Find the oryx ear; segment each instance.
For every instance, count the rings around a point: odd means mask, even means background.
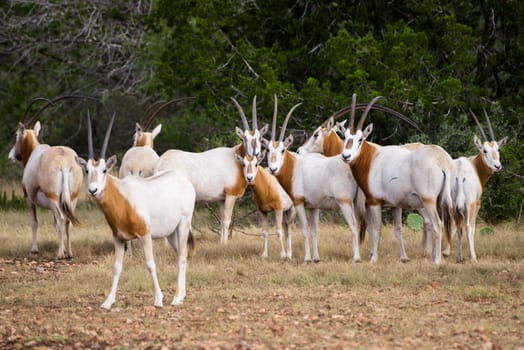
[[[39,121],[37,121],[34,126],[33,130],[34,130],[36,136],[38,136],[41,128],[41,125]]]
[[[505,137],[499,141],[497,142],[499,147],[500,148],[501,148],[507,143],[508,139],[507,135],[506,137]]]
[[[284,141],[284,147],[287,148],[292,144],[294,139],[292,134],[290,134]]]
[[[138,124],[140,123],[136,123],[135,128],[135,132],[138,134],[140,134],[142,130],[142,127]]]
[[[328,134],[330,132],[334,125],[335,124],[333,116],[332,118],[331,116],[328,120],[327,125],[326,123],[325,133]]]
[[[261,161],[262,162],[266,155],[267,151],[265,148],[264,151],[263,149],[258,157],[257,155],[257,165],[260,165]]]
[[[107,170],[109,171],[116,165],[117,161],[117,157],[118,156],[114,155],[107,159],[106,164]]]
[[[75,159],[78,165],[85,171],[86,171],[87,165],[87,161],[84,159],[80,157],[76,156]]]
[[[244,162],[244,157],[235,152],[234,153],[235,159],[241,164],[245,163]]]
[[[371,123],[364,129],[363,134],[363,138],[366,139],[372,131],[373,129],[373,124]]]
[[[238,137],[239,136],[243,141],[244,137],[244,131],[238,127],[235,127],[235,131]]]
[[[153,139],[161,132],[162,124],[159,124],[157,127],[156,126],[152,132],[152,137]]]
[[[266,124],[262,127],[263,128],[259,130],[260,136],[261,137],[263,137],[266,133],[268,130],[269,126],[270,125]]]
[[[337,122],[334,126],[334,128],[337,133],[344,134],[346,130],[345,123],[348,121],[346,120],[345,120],[341,122]]]
[[[480,139],[479,139],[477,135],[474,135],[474,143],[480,152],[482,149],[482,143]]]

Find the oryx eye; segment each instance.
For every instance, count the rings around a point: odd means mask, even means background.
[[[103,172],[105,175],[107,173],[107,169],[104,169]]]
[[[317,133],[315,133],[314,136],[314,138],[318,138],[319,134]]]
[[[487,154],[487,150],[484,149],[483,152],[485,154]]]

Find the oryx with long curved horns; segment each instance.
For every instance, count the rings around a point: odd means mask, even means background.
[[[111,175],[110,171],[117,162],[116,156],[111,156],[106,160],[106,152],[114,118],[114,113],[105,135],[99,159],[95,160],[94,155],[91,126],[91,120],[88,116],[88,137],[89,159],[77,158],[77,162],[87,171],[88,194],[94,198],[102,211],[112,231],[115,250],[115,258],[112,287],[108,296],[101,307],[109,310],[116,299],[116,293],[120,276],[122,271],[125,241],[136,239],[141,241],[144,251],[146,266],[151,275],[154,286],[154,306],[163,307],[163,296],[158,282],[151,239],[166,238],[178,254],[178,280],[176,293],[172,302],[173,306],[182,303],[186,294],[186,274],[188,249],[193,249],[193,240],[191,232],[191,222],[194,209],[195,192],[191,184],[186,178],[171,171],[162,172],[147,178],[131,176],[121,179]]]
[[[423,209],[426,225],[433,233],[433,262],[439,265],[441,261],[441,247],[442,233],[444,228],[449,240],[452,210],[451,182],[454,177],[454,170],[453,161],[449,154],[440,147],[435,145],[421,145],[412,151],[404,146],[381,146],[370,142],[366,140],[372,131],[372,123],[363,129],[365,120],[373,104],[382,97],[378,96],[370,102],[355,127],[355,108],[351,108],[347,129],[339,124],[340,131],[344,133],[344,149],[341,155],[342,159],[349,164],[356,180],[365,193],[368,210],[367,222],[372,241],[371,263],[377,261],[381,227],[381,209],[382,205],[400,208]],[[439,215],[439,211],[444,216],[442,221]]]
[[[73,149],[63,146],[50,146],[46,144],[40,144],[38,139],[41,126],[40,122],[35,119],[47,108],[61,100],[71,98],[86,98],[86,96],[72,95],[64,95],[51,100],[40,97],[33,99],[27,107],[23,118],[24,122],[20,122],[16,134],[16,142],[9,153],[9,160],[21,162],[23,166],[22,184],[32,223],[32,238],[31,253],[38,253],[37,237],[38,225],[36,207],[50,209],[53,214],[58,241],[58,248],[57,259],[71,258],[73,256],[70,237],[70,224],[80,224],[75,214],[75,210],[81,185],[83,180],[83,171],[76,163],[75,158],[77,154]],[[33,104],[41,101],[47,102],[37,112],[27,119],[30,110]],[[27,126],[34,124],[32,130]],[[66,242],[64,243],[64,234]]]
[[[365,199],[358,187],[348,167],[338,156],[328,158],[318,154],[300,155],[288,150],[293,140],[292,134],[284,139],[287,125],[293,112],[301,103],[294,105],[286,116],[282,126],[279,138],[276,138],[276,130],[278,101],[275,94],[275,101],[272,128],[271,141],[263,140],[264,145],[268,150],[268,170],[275,175],[282,186],[291,198],[300,221],[304,238],[304,262],[319,261],[317,237],[319,210],[335,210],[340,209],[352,233],[353,261],[357,262],[361,260],[359,246],[365,231]],[[311,209],[309,226],[306,209]],[[311,238],[313,254],[311,257],[310,244]]]
[[[478,119],[471,109],[469,111],[476,123],[482,137],[482,142],[475,134],[474,142],[479,152],[476,156],[462,157],[454,160],[456,171],[456,179],[453,193],[453,197],[455,205],[455,223],[458,234],[457,257],[457,261],[463,261],[462,250],[462,233],[465,230],[468,243],[470,258],[473,262],[477,261],[474,245],[475,223],[481,204],[482,195],[487,182],[494,173],[501,170],[502,166],[500,160],[500,150],[506,143],[508,138],[505,137],[498,141],[496,141],[489,117],[486,111],[484,110],[485,117],[490,138],[488,139]]]

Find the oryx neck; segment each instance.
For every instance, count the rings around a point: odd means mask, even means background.
[[[380,146],[366,141],[364,141],[361,146],[360,153],[358,156],[350,165],[353,175],[358,184],[362,189],[365,193],[368,204],[373,205],[379,199],[375,199],[372,195],[369,188],[369,175],[372,162],[375,158]]]
[[[481,154],[478,154],[470,159],[477,172],[477,174],[483,190],[484,190],[485,186],[490,178],[494,171],[486,165],[483,159]]]
[[[24,167],[28,162],[29,158],[36,147],[40,145],[40,144],[33,130],[26,130],[26,136],[22,142],[20,152],[21,150],[22,163]]]
[[[324,152],[323,152],[325,156],[329,157],[341,154],[343,150],[344,144],[343,140],[342,140],[332,129],[326,138],[325,137],[323,148]]]

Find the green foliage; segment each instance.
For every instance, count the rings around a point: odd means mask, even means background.
[[[3,191],[0,195],[0,210],[6,211],[11,210],[22,210],[27,209],[27,205],[25,199],[16,195],[14,190],[13,190],[10,197],[7,195],[6,191]]]
[[[494,229],[495,228],[487,226],[489,227],[485,227],[480,230],[480,235],[483,236],[490,235],[494,235],[495,233]]]
[[[406,219],[406,223],[409,228],[414,231],[419,231],[423,229],[424,224],[424,220],[421,215],[414,213],[409,213]]]

